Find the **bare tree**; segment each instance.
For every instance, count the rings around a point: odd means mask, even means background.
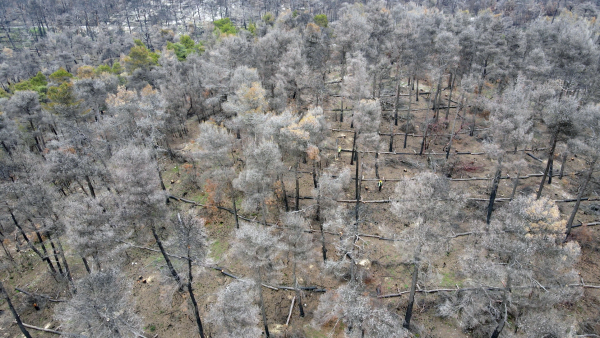
[[[516,151],[518,146],[526,144],[532,140],[532,128],[533,124],[531,117],[530,103],[528,93],[525,89],[526,84],[523,78],[518,78],[516,84],[505,91],[497,102],[490,102],[490,109],[492,113],[490,120],[490,138],[493,144],[487,144],[487,150],[490,158],[497,159],[496,170],[492,186],[489,203],[487,209],[486,224],[490,223],[492,213],[499,183],[501,175],[508,152],[512,151]]]
[[[557,142],[563,138],[567,139],[576,135],[580,127],[579,114],[575,113],[579,110],[579,103],[576,98],[569,96],[561,99],[551,101],[547,110],[544,114],[544,120],[551,134],[550,147],[548,154],[548,161],[536,196],[539,199],[541,195],[546,179],[550,173],[550,168],[552,168],[553,160]]]
[[[117,226],[115,220],[117,208],[114,202],[114,197],[110,194],[101,194],[96,199],[91,197],[72,195],[64,202],[63,213],[63,219],[66,227],[66,231],[68,242],[77,254],[82,257],[88,273],[92,273],[85,257],[92,257],[96,271],[102,271],[102,267],[107,267],[105,263],[110,263],[107,268],[114,268],[119,265],[113,262],[118,257],[120,252],[125,248],[121,245],[117,244],[118,239],[122,240],[127,237],[127,231],[121,226]]]
[[[291,254],[293,286],[295,290],[297,303],[299,308],[300,318],[305,316],[302,297],[302,292],[299,287],[297,273],[298,265],[311,261],[310,259],[313,253],[312,250],[314,246],[312,239],[312,235],[306,232],[308,229],[308,224],[305,218],[298,213],[286,213],[283,218],[283,222],[289,229],[284,236],[285,241],[287,245],[287,251]]]
[[[235,160],[234,147],[235,137],[224,128],[211,123],[205,122],[200,125],[200,134],[196,141],[201,149],[194,155],[199,157],[200,161],[200,166],[210,178],[218,182],[218,190],[224,192],[228,189],[234,213],[236,228],[239,228],[239,222],[236,203],[236,194],[232,183],[235,178]],[[218,199],[215,203],[220,203]]]
[[[233,182],[234,187],[244,192],[246,197],[243,202],[242,207],[247,210],[255,209],[260,206],[262,214],[263,222],[266,226],[267,218],[267,209],[266,200],[272,193],[272,187],[278,176],[283,170],[283,165],[278,147],[274,142],[264,141],[253,147],[246,148],[246,165],[237,178]]]
[[[397,184],[392,201],[392,212],[406,224],[413,225],[400,235],[402,240],[398,242],[402,252],[412,252],[412,263],[414,267],[408,306],[406,312],[403,326],[408,329],[410,325],[414,303],[415,292],[420,270],[430,271],[427,263],[436,255],[440,253],[439,247],[445,239],[443,235],[444,227],[458,212],[465,201],[465,196],[451,190],[447,179],[439,177],[432,173],[425,172],[411,178],[404,178]]]
[[[584,128],[582,128],[585,133],[578,139],[573,140],[570,144],[574,151],[586,155],[589,166],[583,182],[579,188],[577,200],[566,225],[566,233],[565,242],[569,235],[583,195],[588,185],[592,178],[594,170],[600,156],[600,106],[591,104],[583,108],[581,112]]]
[[[186,285],[192,306],[195,319],[200,337],[204,338],[205,336],[197,302],[193,291],[193,278],[192,263],[195,262],[202,265],[205,262],[208,249],[208,236],[204,224],[204,220],[197,217],[192,210],[182,215],[177,213],[176,228],[174,242],[174,251],[186,258],[187,264],[187,281]]]
[[[110,270],[102,272],[96,272],[85,277],[77,283],[78,293],[69,301],[58,306],[55,315],[56,319],[61,322],[65,332],[91,337],[139,337],[142,331],[140,318],[134,313],[133,300],[131,296],[131,285],[126,281],[126,277],[115,271]]]
[[[242,222],[241,226],[236,232],[236,240],[232,247],[234,255],[243,259],[245,264],[253,270],[253,277],[259,296],[260,305],[263,324],[266,336],[270,337],[268,326],[262,288],[262,283],[266,280],[268,276],[274,272],[274,268],[278,265],[276,258],[283,248],[280,242],[280,236],[276,235],[269,229],[265,227]]]
[[[370,297],[364,295],[364,284],[352,280],[350,283],[342,285],[336,289],[328,292],[320,297],[318,307],[314,314],[313,325],[319,327],[326,324],[333,325],[334,329],[341,321],[346,327],[345,333],[347,337],[394,337],[398,338],[409,337],[410,335],[401,325],[401,320],[395,313],[384,308],[379,304],[375,303]]]
[[[207,319],[208,321],[216,326],[214,336],[218,338],[237,337],[256,337],[261,335],[261,331],[258,327],[260,320],[260,308],[255,303],[258,297],[256,288],[253,281],[241,280],[237,280],[232,282],[219,291],[217,295],[217,300],[211,307]]]
[[[332,167],[326,169],[320,177],[317,188],[312,191],[313,196],[317,201],[316,219],[319,223],[321,235],[323,261],[327,261],[327,250],[325,246],[324,226],[324,222],[332,220],[335,216],[335,212],[338,205],[337,200],[343,196],[343,192],[350,181],[350,173],[348,169],[338,172]]]
[[[462,327],[483,334],[491,334],[495,338],[500,335],[509,316],[517,319],[522,312],[531,316],[544,313],[557,304],[566,300],[573,301],[581,296],[583,290],[566,286],[580,281],[578,275],[574,269],[580,253],[579,245],[574,242],[562,243],[565,220],[560,220],[560,213],[555,203],[545,198],[536,199],[534,196],[516,198],[498,212],[498,217],[485,227],[476,223],[474,229],[478,234],[467,247],[460,260],[461,271],[470,285],[478,290],[474,292],[460,292],[446,301],[439,310],[442,315],[460,318]],[[518,327],[526,333],[534,332],[535,325]]]

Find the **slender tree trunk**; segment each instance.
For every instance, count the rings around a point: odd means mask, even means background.
[[[519,182],[520,171],[521,173],[520,169],[518,172],[517,170],[517,174],[514,180],[513,181],[513,187],[510,199],[511,201],[513,200],[516,193],[516,192]]]
[[[419,100],[419,80],[417,77],[416,81],[416,85],[415,100],[417,103]]]
[[[342,97],[341,104],[340,119],[340,123],[343,123],[344,122],[343,118],[344,120],[344,110],[343,99]]]
[[[394,106],[394,125],[397,126],[398,124],[398,112],[399,108],[400,88],[400,78],[397,74],[396,94],[396,98]]]
[[[372,98],[375,99],[376,97],[376,79],[377,81],[376,73],[373,74],[372,89]]]
[[[498,338],[503,329],[505,325],[506,319],[505,315],[498,324],[497,326],[490,337],[493,338]]]
[[[89,191],[90,189],[90,193],[94,199],[95,198],[96,198],[95,190],[94,189],[90,178],[87,174],[85,177],[88,187]],[[161,182],[162,184],[162,179]]]
[[[293,272],[294,286],[294,290],[295,292],[300,314],[300,317],[304,317],[305,315],[303,306],[302,301],[301,294],[300,290],[298,286],[296,271],[297,263],[296,264],[298,258],[294,257]]]
[[[237,229],[239,229],[239,220],[236,203],[235,196],[233,192],[233,189],[231,189],[231,194],[230,192],[231,197],[234,214],[236,226]]]
[[[434,116],[434,117],[436,124],[439,118],[439,104],[438,100],[440,100],[441,92],[442,78],[442,74],[440,74],[438,81],[436,92],[433,102]]]
[[[351,156],[351,160],[350,165],[353,165],[354,163],[355,154],[356,150],[356,144],[357,134],[355,130],[353,138],[353,143]]]
[[[76,293],[76,288],[74,283],[73,280],[68,263],[65,256],[61,241],[59,236],[58,235],[56,241],[58,246],[60,255],[62,260],[65,267],[66,275],[73,289],[73,293]]]
[[[174,268],[169,257],[165,251],[161,241],[156,232],[156,230],[154,224],[151,224],[151,230],[154,237],[160,250],[162,255],[166,262],[169,270],[172,276],[173,276],[177,283],[179,288],[179,291],[182,291],[182,284],[180,276],[178,274]]]
[[[559,179],[562,179],[564,174],[564,170],[566,162],[568,156],[568,152],[566,151],[564,151],[562,155],[561,164],[560,172],[559,177]]]
[[[469,134],[472,138],[474,135],[475,128],[476,122],[476,111],[475,109],[471,109],[472,117],[472,123]]]
[[[409,85],[408,92],[409,90],[408,97],[408,108],[405,119],[405,128],[404,133],[405,131],[404,143],[403,148],[407,148],[407,143],[409,127],[409,121],[411,112],[412,96],[412,92],[410,87]]]
[[[567,227],[566,234],[564,241],[566,241],[571,232],[572,226],[574,220],[579,207],[583,195],[592,177],[594,168],[597,161],[597,157],[595,157],[592,162],[590,166],[588,174],[585,179],[584,183],[581,186],[579,190],[576,203],[572,211],[566,226]]]
[[[1,238],[0,240],[0,244],[2,247],[4,251],[7,256],[7,257],[10,261],[14,262],[14,259],[4,244],[4,242]]]
[[[450,84],[450,92],[448,98],[448,103],[446,108],[446,112],[445,119],[448,120],[449,116],[450,108],[452,101],[452,97],[456,76],[453,76],[453,73],[450,73],[450,78],[451,76],[452,80]]]
[[[264,302],[262,286],[262,280],[261,269],[259,266],[258,271],[258,279],[257,286],[259,293],[259,298],[263,323],[266,338],[270,337],[267,320]]]
[[[266,215],[267,209],[266,204],[264,199],[262,199],[261,203],[261,207],[263,222],[263,224],[266,228],[267,224],[267,220]]]
[[[548,184],[550,184],[552,183],[553,171],[553,164],[554,160],[552,157],[550,160],[549,158],[550,164],[550,165],[548,177]]]
[[[317,180],[318,174],[318,170],[315,159],[314,161],[313,159],[313,172],[312,170],[313,184],[314,188],[317,189],[318,187],[318,178]]]
[[[285,208],[286,212],[289,212],[289,206],[288,202],[287,193],[285,187],[284,181],[283,180],[281,176],[279,179],[282,188],[283,198]]]
[[[323,222],[319,222],[321,235],[322,251],[323,261],[325,262],[327,259],[327,251],[325,243],[325,239],[323,226]]]
[[[537,194],[536,199],[540,199],[544,185],[546,178],[548,175],[551,165],[552,158],[553,158],[558,138],[557,132],[554,132],[551,143],[552,144],[550,150],[548,154],[548,162],[541,181]]]
[[[190,248],[188,247],[187,261],[188,263],[188,282],[187,287],[193,307],[195,319],[197,324],[199,333],[201,338],[205,338],[199,312],[198,305],[195,298],[193,291],[192,283],[193,279],[192,270],[192,261],[190,253]]]
[[[361,182],[359,174],[359,157],[357,156],[356,160],[355,175],[356,179],[355,180],[355,196],[356,200],[355,209],[355,219],[356,225],[358,228],[359,213],[360,193],[361,186]]]
[[[486,222],[489,226],[491,219],[492,213],[495,200],[500,179],[501,175],[502,167],[502,154],[501,156],[498,160],[498,164],[494,178],[492,186],[492,190],[490,196],[489,205],[488,203]]]
[[[559,10],[560,0],[557,2],[557,6],[553,14],[551,22],[553,24],[554,21],[558,11]]]
[[[48,239],[50,244],[53,251],[54,257],[58,268],[61,275],[66,276],[66,270],[64,273],[62,270],[62,266],[61,266],[58,253],[53,241],[52,240],[49,232],[46,231],[45,234]]]
[[[294,174],[295,172],[295,193],[296,191],[295,198],[295,211],[298,211],[299,209],[300,198],[299,193],[299,182],[298,171],[299,161],[297,161],[296,164]]]
[[[81,256],[83,262],[86,270],[89,273],[87,274],[91,274],[91,270],[88,263],[87,259],[85,257]]]
[[[414,269],[412,277],[411,287],[409,296],[409,300],[403,324],[403,328],[409,329],[412,316],[412,314],[416,289],[416,286],[418,279],[419,264],[420,264],[419,260],[420,258],[421,244],[419,244],[416,250],[414,260]]]
[[[48,252],[44,243],[44,241],[39,231],[33,222],[30,220],[31,223],[35,229],[35,233],[38,240],[42,249],[45,258],[46,257],[47,258],[50,265],[53,265],[51,259],[50,261],[50,256]],[[63,275],[62,269],[59,264],[58,268],[60,274]],[[58,262],[57,262],[58,264],[60,263]],[[57,272],[55,271],[54,271],[55,273]]]
[[[19,328],[23,334],[26,338],[32,338],[32,337],[26,329],[21,320],[20,317],[14,307],[8,294],[1,281],[0,282],[0,290],[2,293],[7,302],[9,308],[12,313]]]
[[[380,176],[379,175],[379,162],[378,160],[379,156],[379,152],[376,152],[375,155],[375,162],[374,167],[375,165],[375,171],[376,177],[379,181]]]
[[[495,329],[491,335],[491,338],[498,338],[500,335],[505,325],[507,318],[507,306],[506,304],[507,300],[507,296],[506,294],[510,289],[511,280],[509,275],[507,279],[506,286],[503,293],[502,302],[504,306],[504,315],[500,322],[498,324]]]
[[[456,123],[457,118],[458,119],[460,112],[462,108],[463,98],[464,100],[464,94],[461,99],[461,103],[458,109],[457,110],[453,123],[451,131],[450,139],[447,147],[446,154],[446,160],[448,160],[454,136],[454,132]]]
[[[426,115],[426,124],[425,129],[423,132],[423,136],[420,151],[419,155],[422,155],[425,149],[426,141],[429,129],[429,121],[427,121],[427,113]],[[429,101],[427,101],[427,111],[429,111]]]
[[[25,232],[16,219],[12,210],[13,209],[9,209],[9,212],[14,223],[17,228],[28,245],[42,260],[46,261],[51,272],[54,277],[56,275],[56,271],[52,263],[47,255],[42,255],[42,254],[31,242]]]

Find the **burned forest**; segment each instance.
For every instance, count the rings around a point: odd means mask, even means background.
[[[348,2],[337,0],[1,0],[0,5],[0,299],[0,337],[169,337],[232,338],[275,337],[526,338],[600,337],[600,24],[600,0],[414,0]]]

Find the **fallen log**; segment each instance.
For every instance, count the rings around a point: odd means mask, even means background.
[[[63,332],[43,328],[27,324],[23,323],[23,326],[27,328],[45,332],[54,334],[59,335],[63,335]]]
[[[15,287],[15,290],[20,292],[26,295],[33,297],[38,297],[43,298],[49,301],[50,302],[55,302],[57,303],[62,302],[66,302],[66,300],[62,300],[54,299],[50,298],[50,296],[32,293],[26,291],[20,288]]]

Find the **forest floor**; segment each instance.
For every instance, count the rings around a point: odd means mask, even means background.
[[[197,331],[189,305],[187,293],[178,293],[164,271],[164,261],[160,253],[131,246],[120,257],[124,272],[131,282],[137,311],[144,320],[145,337],[196,337]],[[434,168],[440,173],[450,173],[452,178],[493,177],[495,163],[483,155],[458,155],[454,152],[482,152],[481,136],[486,130],[476,132],[474,138],[464,133],[470,120],[469,115],[463,129],[455,138],[449,161],[454,169],[450,172],[443,155],[426,156],[428,152],[442,153],[448,141],[448,136],[433,137],[424,156],[380,154],[379,174],[384,179],[396,179]],[[49,274],[45,265],[28,251],[16,253],[14,245],[10,249],[16,259],[26,263],[16,265],[24,268],[7,269],[9,276],[2,276],[25,323],[39,327],[60,330],[53,318],[55,303],[49,302],[36,311],[25,295],[15,292],[16,287],[56,299],[67,299],[66,284],[56,282]],[[395,246],[393,242],[361,235],[361,249],[369,260],[364,267],[367,271],[366,285],[369,295],[398,293],[410,287],[411,266],[407,262],[409,257]],[[281,289],[275,290],[265,288],[265,301],[271,334],[275,337],[342,337],[343,325],[327,325],[319,331],[310,326],[321,294],[309,291],[302,293],[306,316],[302,319],[294,307],[289,327],[284,326],[295,292]],[[225,211],[201,210],[207,220],[206,226],[212,243],[210,256],[213,263],[240,277],[251,275],[243,261],[229,257],[228,249],[234,235],[234,217]],[[442,319],[436,315],[437,294],[417,294],[413,320],[422,337],[456,338],[473,336],[468,332],[462,331],[455,319]],[[191,166],[163,159],[163,178],[169,194],[206,204],[208,193],[194,184],[195,174]],[[574,237],[582,245],[582,255],[578,267],[581,277],[586,283],[600,285],[600,227],[581,227],[573,230]],[[352,133],[343,130],[350,130],[351,114],[346,115],[344,123],[337,122],[338,111],[330,111],[340,106],[339,98],[332,98],[323,106],[333,128],[342,130],[332,132],[332,148],[321,153],[321,166],[350,167],[350,152],[343,152],[340,159],[335,159],[335,143],[345,149],[352,149]],[[388,203],[365,203],[361,205],[363,218],[359,233],[388,237],[409,225],[398,223],[392,214]],[[445,247],[438,249],[446,251],[444,258],[432,263],[437,269],[436,278],[423,287],[434,286],[452,288],[462,285],[458,262],[464,244],[473,238],[465,236],[454,239]],[[583,299],[571,304],[564,304],[568,314],[579,323],[584,323],[587,333],[599,333],[600,289],[585,289]],[[194,286],[202,317],[216,298],[216,291],[233,279],[214,269],[198,268]],[[300,270],[299,283],[304,286],[316,286],[329,290],[344,282],[322,273],[319,244],[319,236],[315,234],[315,257]],[[556,177],[544,189],[544,195],[554,199],[575,198],[580,175],[568,174],[561,181]],[[463,222],[453,225],[456,233],[469,231],[472,220],[485,220],[486,201],[470,201],[462,213]],[[365,180],[362,184],[362,201],[385,200],[393,194],[396,182],[386,180],[380,193],[377,188],[377,180]],[[491,180],[452,181],[454,188],[468,193],[473,198],[488,198]],[[173,140],[173,148],[184,153],[193,149],[198,130],[198,121],[192,117],[187,124],[188,133],[182,138]],[[22,337],[3,302],[0,306],[0,337]],[[592,222],[600,219],[600,202],[583,202],[575,221]],[[544,162],[540,162],[522,152],[516,155],[528,162],[528,167],[523,174],[538,173],[544,170],[545,151],[530,152]],[[396,136],[394,142],[396,152],[419,152],[422,138],[409,136],[407,148],[402,149],[403,136]],[[71,254],[68,245],[64,244],[72,274],[76,280],[86,274],[81,260]],[[377,300],[402,316],[407,306],[407,296]],[[520,180],[517,193],[529,194],[537,190],[539,177]],[[567,160],[566,173],[576,173],[587,167],[584,159],[573,156]],[[300,196],[311,196],[313,184],[311,174],[301,174]],[[368,165],[362,173],[365,179],[375,178],[373,154],[366,154],[359,159]],[[141,228],[136,235],[136,246],[156,249],[155,243]],[[274,199],[269,208],[269,222],[276,223],[283,208],[281,200]],[[291,170],[284,179],[290,207],[294,207],[294,178]],[[498,197],[511,197],[512,180],[501,180]],[[284,268],[275,285],[292,285],[291,268]],[[548,136],[540,129],[534,138],[532,148],[543,148]],[[567,219],[574,203],[558,203],[563,218]],[[335,260],[334,235],[327,236],[329,258]],[[422,110],[414,113],[415,125],[419,125],[430,111]],[[390,119],[382,118],[381,133],[390,133]],[[586,195],[597,193],[600,187],[597,177]],[[191,205],[171,200],[173,208],[188,209]],[[31,330],[33,337],[50,337],[54,334]],[[302,198],[299,208],[309,208],[314,201]],[[299,169],[310,173],[313,164],[309,161]],[[485,128],[485,118],[479,115],[476,127]],[[354,186],[347,190],[347,200],[354,200]],[[184,272],[183,262],[174,259],[175,267]],[[413,108],[427,108],[422,98]],[[211,333],[211,325],[205,324],[205,331]],[[381,140],[387,143],[390,136],[382,136]],[[441,128],[439,133],[448,134],[449,130]],[[401,122],[393,130],[400,133]],[[257,214],[241,212],[251,218]],[[288,258],[282,255],[281,259],[285,264]],[[557,156],[555,169],[560,166]],[[450,128],[454,117],[451,111]],[[3,264],[10,263],[3,257]]]

